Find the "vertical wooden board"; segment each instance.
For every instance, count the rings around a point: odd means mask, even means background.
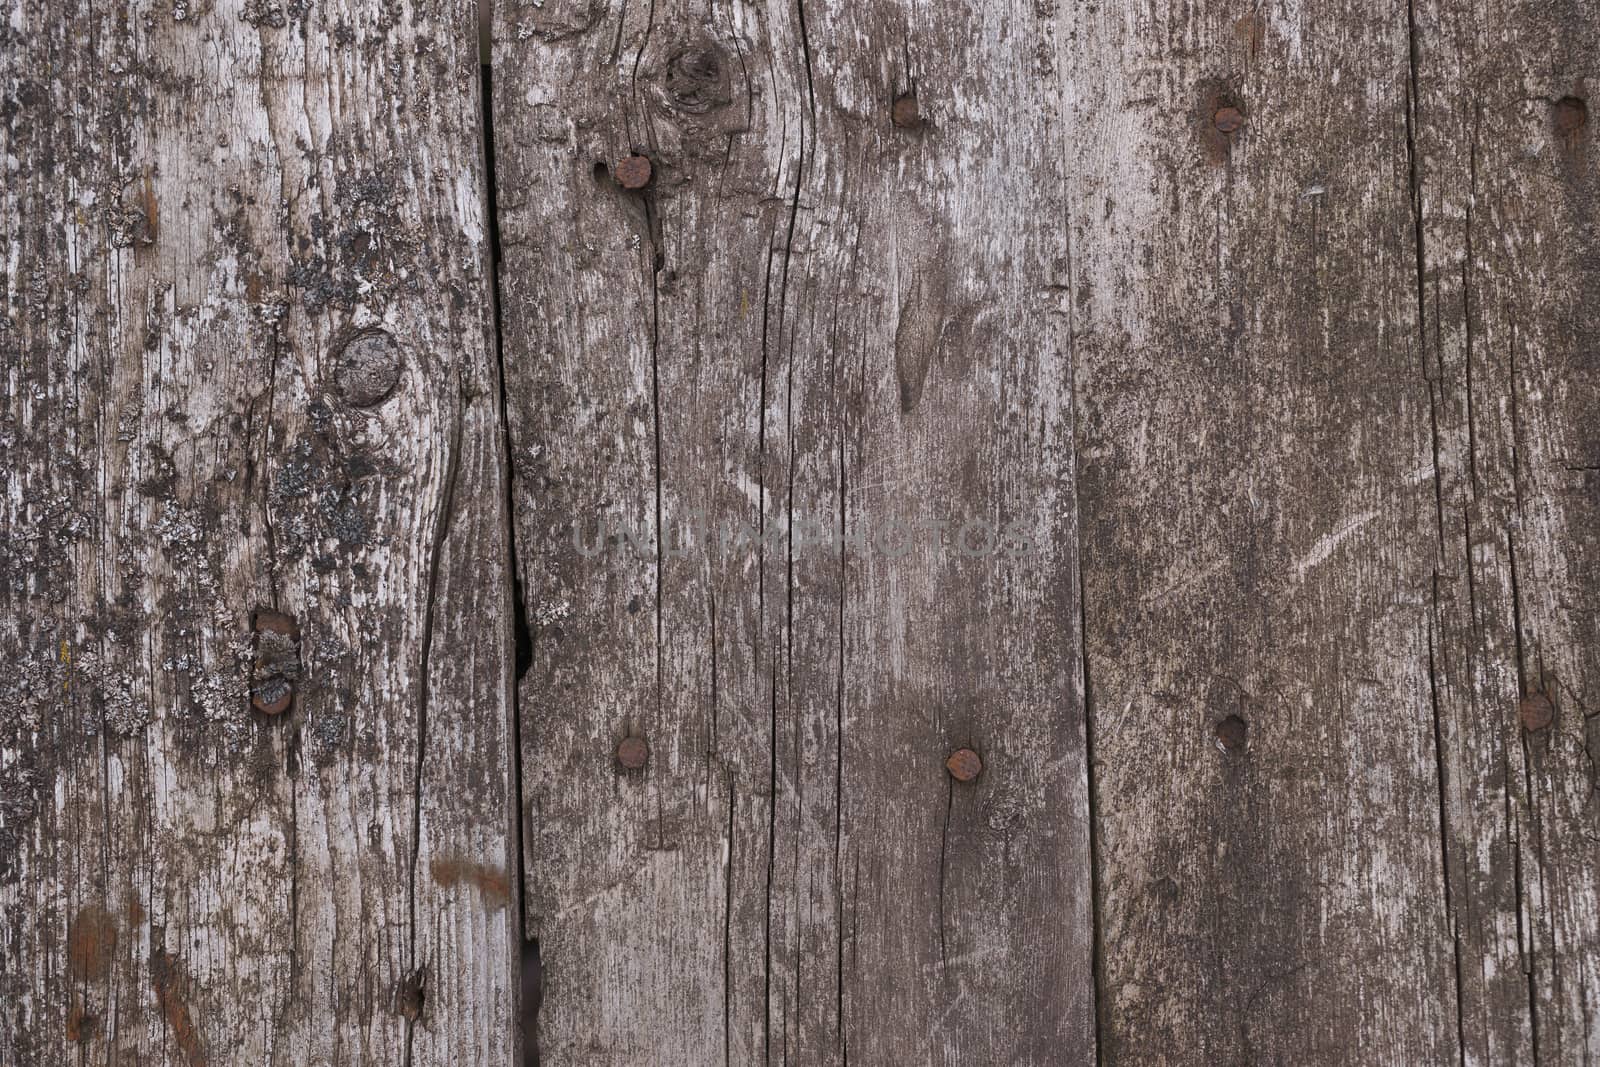
[[[1596,1006],[1600,881],[1595,866],[1596,795],[1590,721],[1597,667],[1595,641],[1600,575],[1594,472],[1600,457],[1594,419],[1600,376],[1586,320],[1600,284],[1595,238],[1596,153],[1587,97],[1600,55],[1600,26],[1580,4],[1427,3],[1416,6],[1416,192],[1420,221],[1419,283],[1440,461],[1440,562],[1435,604],[1451,900],[1456,919],[1464,1063],[1582,1063],[1600,1051]]]
[[[547,1063],[1074,1062],[1093,1055],[1086,796],[1076,620],[1064,234],[1039,222],[1065,216],[1054,16],[1024,5],[952,6],[925,22],[888,5],[594,5],[547,2],[499,8],[495,92],[508,395],[518,554],[534,657],[522,685],[529,927],[539,937],[546,976],[540,1044]],[[955,785],[942,765],[963,744],[989,761],[977,783]],[[618,185],[617,162],[634,151],[652,159],[651,183],[639,192]],[[649,741],[644,770],[621,768],[615,748],[630,733]],[[987,553],[983,529],[1026,543],[1027,552]],[[592,535],[602,521],[639,534],[600,545]]]
[[[1108,1063],[1444,1063],[1458,1058],[1451,950],[1442,874],[1428,610],[1437,535],[1429,400],[1419,346],[1407,160],[1408,28],[1405,9],[1322,0],[1285,6],[1108,4],[1075,12],[1066,57],[1072,178],[1073,320],[1087,647],[1101,929],[1101,1035]]]
[[[477,65],[470,6],[182,5],[11,7],[4,28],[4,394],[0,652],[7,664],[0,724],[0,955],[5,959],[0,1055],[6,1062],[311,1063],[443,1061],[467,1046],[504,1061],[514,1050],[512,909],[481,887],[508,888],[510,767],[503,483],[479,158]],[[274,719],[250,710],[251,689],[275,697],[262,660],[293,681],[292,709]],[[274,649],[257,634],[269,610],[293,616],[298,633]],[[429,877],[440,856],[456,860],[465,879]]]

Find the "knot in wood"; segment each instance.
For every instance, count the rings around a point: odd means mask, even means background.
[[[950,775],[958,781],[969,782],[977,778],[981,772],[983,766],[981,758],[975,751],[969,748],[962,748],[951,754],[946,761],[946,766]]]
[[[668,61],[663,82],[668,104],[675,110],[689,114],[702,114],[727,105],[731,98],[728,79],[728,66],[720,47],[706,40],[675,53]]]
[[[398,383],[402,366],[398,345],[388,334],[380,331],[368,331],[356,335],[345,343],[336,360],[335,379],[341,398],[350,406],[363,408],[375,406],[389,397]]]

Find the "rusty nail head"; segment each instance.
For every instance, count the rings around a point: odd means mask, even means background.
[[[293,616],[275,610],[262,608],[256,612],[254,618],[254,628],[257,633],[270,632],[293,638],[298,638],[298,626]]]
[[[630,770],[638,770],[643,768],[648,761],[649,751],[648,745],[644,738],[636,735],[630,735],[622,740],[616,751],[616,757],[619,764],[624,768]]]
[[[920,125],[920,119],[917,99],[913,94],[907,93],[896,98],[893,103],[892,114],[892,121],[895,126],[905,128],[915,128]]]
[[[293,690],[291,686],[283,685],[281,694],[272,700],[265,700],[262,694],[258,693],[252,696],[252,705],[257,711],[270,716],[275,716],[281,714],[290,708],[293,698]]]
[[[961,782],[970,782],[978,777],[982,769],[982,761],[978,753],[969,748],[962,748],[950,755],[946,762],[947,769],[952,777]]]
[[[1519,717],[1524,728],[1530,732],[1542,731],[1550,726],[1555,716],[1555,709],[1548,696],[1543,693],[1532,693],[1523,697],[1519,704]]]
[[[269,716],[279,715],[289,710],[293,703],[294,689],[290,681],[280,677],[272,678],[270,683],[252,694],[251,704],[257,711]],[[271,634],[292,642],[298,642],[300,636],[297,621],[292,615],[272,609],[263,608],[256,611],[253,618],[253,628],[257,634]],[[262,670],[262,663],[257,663],[257,670]]]
[[[1557,102],[1555,110],[1555,124],[1558,131],[1565,134],[1575,133],[1587,123],[1587,106],[1583,98],[1568,95]]]
[[[614,174],[619,183],[626,189],[635,190],[644,188],[652,178],[652,166],[650,160],[642,155],[631,155],[616,163]]]
[[[1240,111],[1232,106],[1222,106],[1214,112],[1213,121],[1216,129],[1224,133],[1232,133],[1243,125],[1244,119]]]

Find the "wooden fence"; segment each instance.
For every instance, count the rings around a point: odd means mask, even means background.
[[[484,66],[470,0],[10,1],[0,48],[0,1065],[566,1065],[1588,1064],[1600,1050],[1600,436],[1600,154],[1586,96],[1600,72],[1600,13],[1589,0],[781,0],[499,0]]]

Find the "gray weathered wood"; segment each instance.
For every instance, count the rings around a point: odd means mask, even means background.
[[[1600,376],[1591,322],[1600,267],[1595,233],[1596,151],[1584,90],[1600,70],[1600,22],[1584,4],[1429,3],[1416,6],[1416,184],[1422,243],[1418,271],[1439,470],[1439,559],[1432,601],[1446,849],[1457,958],[1464,1063],[1587,1063],[1600,1055],[1600,877],[1591,723],[1599,674],[1600,542],[1596,535]]]
[[[534,656],[522,686],[528,929],[540,939],[546,979],[540,1042],[547,1064],[1080,1062],[1093,1056],[1088,832],[1077,618],[1066,312],[1065,195],[1057,14],[1028,4],[945,5],[931,17],[879,3],[597,5],[548,0],[501,6],[495,65],[504,324],[518,553]],[[962,556],[957,533],[914,535],[901,555],[891,522],[1010,525],[1031,544],[1021,555]],[[729,523],[769,534],[813,522],[835,543],[729,545]],[[598,522],[618,521],[640,537],[590,557],[572,543],[574,525],[590,545]],[[653,181],[641,193],[620,188],[612,168],[633,151],[654,161]],[[943,761],[968,744],[986,760],[975,784],[954,783]],[[630,732],[648,739],[649,766],[627,772],[613,752]],[[711,531],[674,552],[699,514]]]
[[[1132,4],[502,0],[494,18],[494,126],[481,113],[473,3],[9,5],[0,49],[0,1065],[516,1063],[519,1011],[540,1005],[537,1062],[560,1064],[1586,1063],[1600,1055],[1600,869],[1596,863],[1600,549],[1595,131],[1586,100],[1600,54],[1600,21],[1577,0]],[[499,219],[485,205],[484,139],[493,148]],[[983,771],[964,782],[944,762],[970,746]]]
[[[346,1064],[456,1063],[462,1048],[501,1064],[513,1056],[516,916],[503,465],[480,156],[478,63],[470,4],[9,4],[0,39],[5,194],[0,202],[0,661],[0,1063]],[[275,719],[249,709],[255,621],[269,608],[296,617],[300,639],[275,657],[295,686],[292,709]]]

